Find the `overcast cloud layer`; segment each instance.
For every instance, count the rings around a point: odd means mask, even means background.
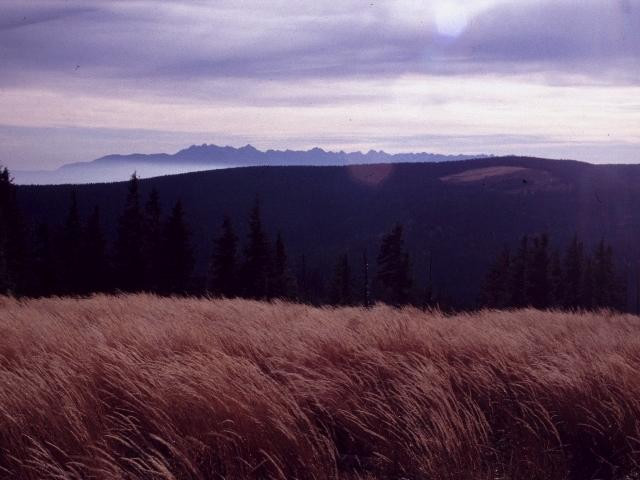
[[[264,148],[299,148],[421,150],[443,153],[517,153],[608,162],[640,162],[640,0],[466,1],[291,1],[29,0],[1,0],[0,13],[0,162],[15,168],[52,168],[71,161],[88,160],[102,154],[177,150],[188,143],[237,144],[250,142]]]

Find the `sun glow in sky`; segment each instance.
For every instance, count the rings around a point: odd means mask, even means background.
[[[437,27],[438,33],[445,36],[456,37],[464,32],[469,22],[469,15],[466,9],[458,3],[450,1],[451,2],[440,2],[435,8],[435,22]]]
[[[233,2],[60,0],[4,0],[0,6],[0,163],[15,169],[51,169],[68,162],[89,160],[110,153],[174,151],[193,143],[252,144],[260,148],[384,149],[390,152],[413,151],[534,155],[605,162],[640,162],[640,0],[469,1],[395,2]]]

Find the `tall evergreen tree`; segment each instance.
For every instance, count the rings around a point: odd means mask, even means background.
[[[243,270],[243,284],[245,295],[250,298],[257,299],[262,299],[267,297],[268,293],[268,280],[270,265],[270,250],[268,241],[262,224],[261,215],[260,203],[257,198],[250,215],[249,220],[249,231],[247,244],[245,248],[245,260]]]
[[[594,308],[594,295],[595,291],[594,272],[594,262],[590,255],[585,255],[584,264],[582,272],[582,277],[580,287],[580,296],[579,307],[588,310]]]
[[[308,271],[307,263],[305,254],[301,254],[299,266],[297,272],[297,298],[299,302],[306,303],[311,303],[310,275]]]
[[[143,218],[140,206],[139,179],[134,172],[129,182],[124,210],[120,218],[118,228],[118,235],[116,244],[115,261],[116,272],[115,279],[117,288],[127,292],[138,292],[143,290],[145,285],[146,271],[143,232]]]
[[[61,293],[68,295],[82,294],[87,293],[87,286],[83,278],[83,259],[81,255],[83,244],[83,234],[78,209],[76,193],[74,191],[71,196],[70,206],[60,239],[60,274],[61,272],[60,285]]]
[[[549,306],[550,291],[549,278],[549,262],[550,260],[548,251],[549,243],[548,237],[546,233],[534,238],[532,244],[532,250],[529,256],[529,264],[526,272],[528,278],[526,284],[528,289],[527,298],[532,306],[539,309],[543,309]]]
[[[616,305],[617,301],[617,285],[615,273],[615,268],[613,260],[613,251],[611,247],[606,245],[603,239],[598,244],[595,249],[593,257],[593,279],[594,283],[593,300],[593,306],[597,308],[612,307]]]
[[[165,226],[162,270],[161,279],[161,292],[168,294],[184,294],[188,292],[189,285],[194,265],[194,260],[189,238],[189,230],[185,218],[184,210],[181,201],[177,201]]]
[[[365,308],[369,308],[372,306],[370,286],[369,273],[369,265],[368,254],[366,249],[364,249],[362,258],[363,260],[363,305]]]
[[[0,293],[8,293],[11,289],[11,280],[9,271],[8,260],[9,255],[8,248],[8,241],[9,229],[8,220],[13,188],[10,175],[7,168],[0,168]]]
[[[521,240],[520,245],[515,255],[512,260],[512,265],[510,277],[510,304],[512,307],[521,308],[529,305],[529,298],[526,296],[529,290],[528,285],[528,271],[530,250],[529,249],[529,240],[528,236],[524,236]]]
[[[7,168],[2,168],[0,172],[0,293],[9,293],[20,295],[25,294],[28,287],[28,254],[24,221],[17,204],[16,191],[12,178]]]
[[[271,269],[268,282],[269,298],[275,298],[286,299],[291,297],[292,291],[292,280],[288,270],[287,261],[287,256],[282,235],[278,232],[275,244],[273,259],[271,263]]]
[[[4,294],[13,291],[14,284],[9,267],[9,259],[10,255],[9,248],[9,237],[11,228],[10,223],[10,218],[13,200],[13,184],[7,167],[0,170],[0,293]]]
[[[412,283],[410,267],[409,256],[404,247],[403,232],[402,226],[398,224],[391,231],[383,237],[378,257],[378,269],[376,279],[378,283],[377,295],[382,301],[395,306],[399,306],[409,302]]]
[[[229,298],[234,297],[238,295],[238,283],[237,248],[238,238],[235,233],[229,216],[225,216],[223,220],[221,232],[219,236],[214,240],[214,245],[209,276],[209,289],[212,294]]]
[[[432,251],[430,250],[428,254],[427,277],[426,286],[424,290],[423,301],[422,309],[426,309],[437,305],[433,283],[433,279],[432,272],[433,262]]]
[[[577,235],[575,235],[568,247],[565,256],[565,279],[564,283],[565,289],[565,307],[570,308],[578,308],[582,306],[582,284],[584,276],[584,270],[585,260],[583,243],[579,240]]]
[[[41,224],[36,228],[33,255],[33,275],[31,289],[30,293],[37,297],[48,296],[59,293],[56,269],[56,257],[50,230],[48,224]]]
[[[163,233],[162,212],[159,194],[155,186],[150,193],[144,209],[142,234],[145,271],[146,277],[144,281],[144,289],[148,291],[157,292],[160,287],[159,282],[162,275],[163,253]]]
[[[351,271],[349,263],[348,255],[346,254],[340,256],[334,270],[334,275],[331,290],[331,296],[330,300],[332,305],[350,305],[353,303],[352,290],[352,284]]]
[[[82,249],[82,263],[83,273],[82,277],[86,290],[90,293],[104,292],[108,289],[109,279],[109,272],[106,248],[106,242],[102,228],[100,216],[100,208],[96,206],[87,221],[84,232],[84,239]]]
[[[554,308],[561,308],[565,305],[564,274],[561,257],[560,253],[555,249],[550,258],[549,275],[550,306]]]
[[[511,299],[510,284],[511,260],[511,254],[508,247],[505,246],[491,267],[486,277],[482,291],[482,304],[487,307],[494,308],[506,308],[510,306]]]

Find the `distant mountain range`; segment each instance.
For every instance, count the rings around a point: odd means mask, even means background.
[[[126,180],[134,171],[144,178],[174,174],[234,167],[257,166],[340,166],[360,164],[440,162],[466,160],[476,158],[486,158],[488,155],[445,155],[429,153],[408,153],[390,154],[383,151],[353,152],[334,152],[316,148],[306,151],[284,150],[271,150],[261,151],[249,145],[239,148],[205,144],[193,145],[174,154],[159,153],[149,154],[108,155],[90,162],[83,162],[68,164],[52,171],[12,171],[18,184],[44,184],[95,183],[110,182]]]

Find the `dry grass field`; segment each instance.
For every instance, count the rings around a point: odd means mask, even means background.
[[[529,310],[448,316],[409,309],[319,309],[297,305],[230,300],[159,299],[151,296],[97,297],[86,300],[60,299],[23,301],[0,297],[0,478],[39,479],[482,479],[635,479],[640,467],[640,319],[607,313],[567,314]]]

